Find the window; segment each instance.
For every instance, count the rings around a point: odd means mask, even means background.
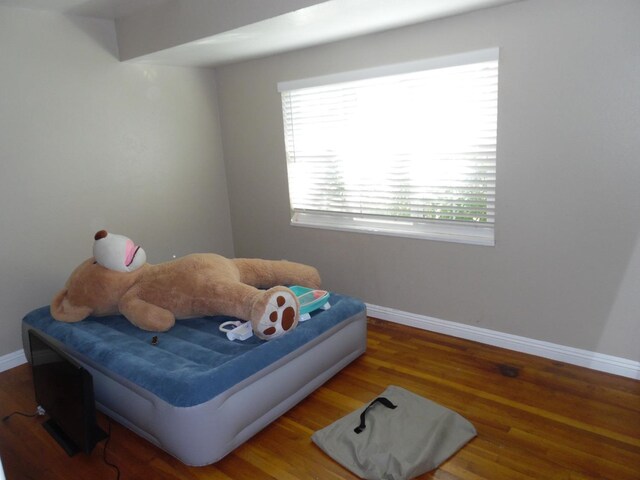
[[[302,80],[278,83],[282,100],[292,220],[294,225],[395,235],[486,245],[494,245],[498,71],[498,49],[489,49],[427,60]]]

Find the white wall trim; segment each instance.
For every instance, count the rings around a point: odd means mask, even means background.
[[[0,359],[0,373],[10,369],[23,364],[27,362],[27,360],[23,349],[15,352],[1,356]]]
[[[640,379],[640,362],[604,354],[546,342],[459,323],[402,311],[370,304],[367,304],[368,314],[373,317],[401,324],[503,348],[546,358],[634,379]]]

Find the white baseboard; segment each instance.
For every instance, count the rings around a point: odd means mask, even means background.
[[[23,350],[17,351],[0,357],[0,372],[2,372],[23,364],[27,362],[27,360]]]
[[[405,325],[469,340],[567,363],[634,379],[640,379],[640,362],[604,354],[551,343],[509,334],[469,325],[448,321],[374,305],[367,304],[368,314],[373,317]]]

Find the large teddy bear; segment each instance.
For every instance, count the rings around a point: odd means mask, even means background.
[[[199,316],[220,315],[230,316],[251,322],[255,335],[263,339],[274,339],[295,328],[299,319],[299,302],[294,293],[283,285],[299,285],[311,288],[320,288],[320,277],[317,270],[311,266],[285,261],[271,261],[259,259],[229,259],[212,253],[194,254],[156,265],[146,263],[146,253],[128,238],[101,230],[94,237],[93,257],[86,260],[73,271],[64,288],[52,299],[51,314],[57,320],[67,322],[81,321],[90,315],[101,316],[120,313],[141,329],[158,332],[170,330],[177,319]]]

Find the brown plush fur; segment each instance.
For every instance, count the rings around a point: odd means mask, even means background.
[[[299,304],[294,294],[283,285],[300,285],[311,288],[320,288],[320,276],[314,267],[286,261],[272,261],[257,259],[230,259],[214,254],[193,254],[172,261],[154,265],[147,263],[133,272],[120,272],[107,269],[96,263],[94,258],[88,259],[74,270],[63,289],[54,298],[51,305],[52,316],[59,321],[77,322],[90,315],[99,316],[121,313],[137,326],[148,331],[165,331],[171,328],[177,319],[199,316],[224,315],[250,321],[257,336],[267,339],[274,338],[296,326],[298,321]]]

